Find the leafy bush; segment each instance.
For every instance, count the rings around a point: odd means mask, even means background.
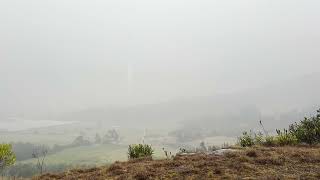
[[[320,109],[318,110],[317,111],[317,115],[309,118],[306,118],[298,123],[292,124],[289,129],[290,133],[294,135],[298,140],[301,143],[313,144],[320,143]]]
[[[239,144],[243,147],[250,147],[254,145],[255,144],[255,140],[253,136],[252,137],[252,133],[249,133],[245,131],[246,132],[243,132],[242,136],[240,136],[238,140],[239,140]]]
[[[8,167],[14,164],[16,160],[16,157],[12,149],[12,145],[10,144],[0,144],[0,171],[7,167]]]
[[[154,151],[151,146],[152,145],[142,144],[132,144],[134,145],[129,145],[128,150],[128,157],[129,159],[133,159],[145,157],[152,157],[152,156],[154,152]]]
[[[294,145],[298,144],[298,140],[295,135],[289,132],[287,131],[289,130],[284,129],[283,132],[279,130],[276,130],[277,132],[276,140],[277,144],[281,146],[288,145]]]

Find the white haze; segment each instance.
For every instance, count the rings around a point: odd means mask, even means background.
[[[84,109],[139,105],[140,104],[155,104],[175,99],[236,93],[302,77],[306,75],[319,72],[320,62],[320,1],[312,0],[226,0],[196,0],[163,0],[159,1],[149,0],[37,0],[28,1],[0,0],[0,112],[3,117],[79,111]]]

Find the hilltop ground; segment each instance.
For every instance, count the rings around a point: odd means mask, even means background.
[[[101,167],[89,169],[81,169],[68,171],[61,174],[46,174],[33,179],[41,179],[45,180],[58,179],[74,180],[79,179],[87,180],[98,179],[174,179],[233,179],[237,178],[262,179],[320,179],[320,147],[301,147],[256,147],[245,149],[239,149],[232,152],[228,152],[223,155],[209,154],[177,155],[173,160],[157,160],[143,159],[125,162],[117,162],[108,167]]]

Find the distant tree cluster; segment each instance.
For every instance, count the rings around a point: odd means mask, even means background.
[[[97,144],[119,144],[119,143],[121,140],[121,138],[118,132],[114,129],[110,130],[108,130],[106,134],[102,137],[101,138],[100,134],[96,133],[94,143]]]
[[[120,141],[120,136],[116,130],[114,129],[110,130],[108,130],[108,132],[103,136],[102,141],[103,144],[118,144]]]
[[[188,142],[196,140],[202,139],[205,137],[213,136],[217,134],[214,131],[203,128],[197,127],[185,127],[180,129],[179,129],[169,133],[169,136],[171,136],[175,137],[177,142]]]
[[[71,145],[76,147],[77,146],[86,146],[91,145],[91,142],[88,140],[84,138],[85,137],[81,135],[77,137],[76,137],[72,143],[71,144]]]
[[[52,149],[51,148],[50,153],[55,153],[69,148],[83,146],[89,146],[93,144],[117,144],[120,142],[121,138],[119,134],[116,130],[112,129],[113,130],[108,130],[106,134],[102,137],[97,132],[96,134],[93,141],[91,141],[87,138],[85,138],[85,133],[83,132],[79,133],[81,134],[75,138],[71,144],[63,145],[54,145]]]

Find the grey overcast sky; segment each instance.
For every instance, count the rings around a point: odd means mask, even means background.
[[[320,71],[320,1],[314,0],[192,0],[82,0],[0,0],[0,108],[2,113],[34,111],[45,112],[56,112],[111,105],[121,106],[130,104],[155,103],[180,97],[203,96],[219,93],[227,93],[260,86],[277,81],[294,78],[309,73]]]

